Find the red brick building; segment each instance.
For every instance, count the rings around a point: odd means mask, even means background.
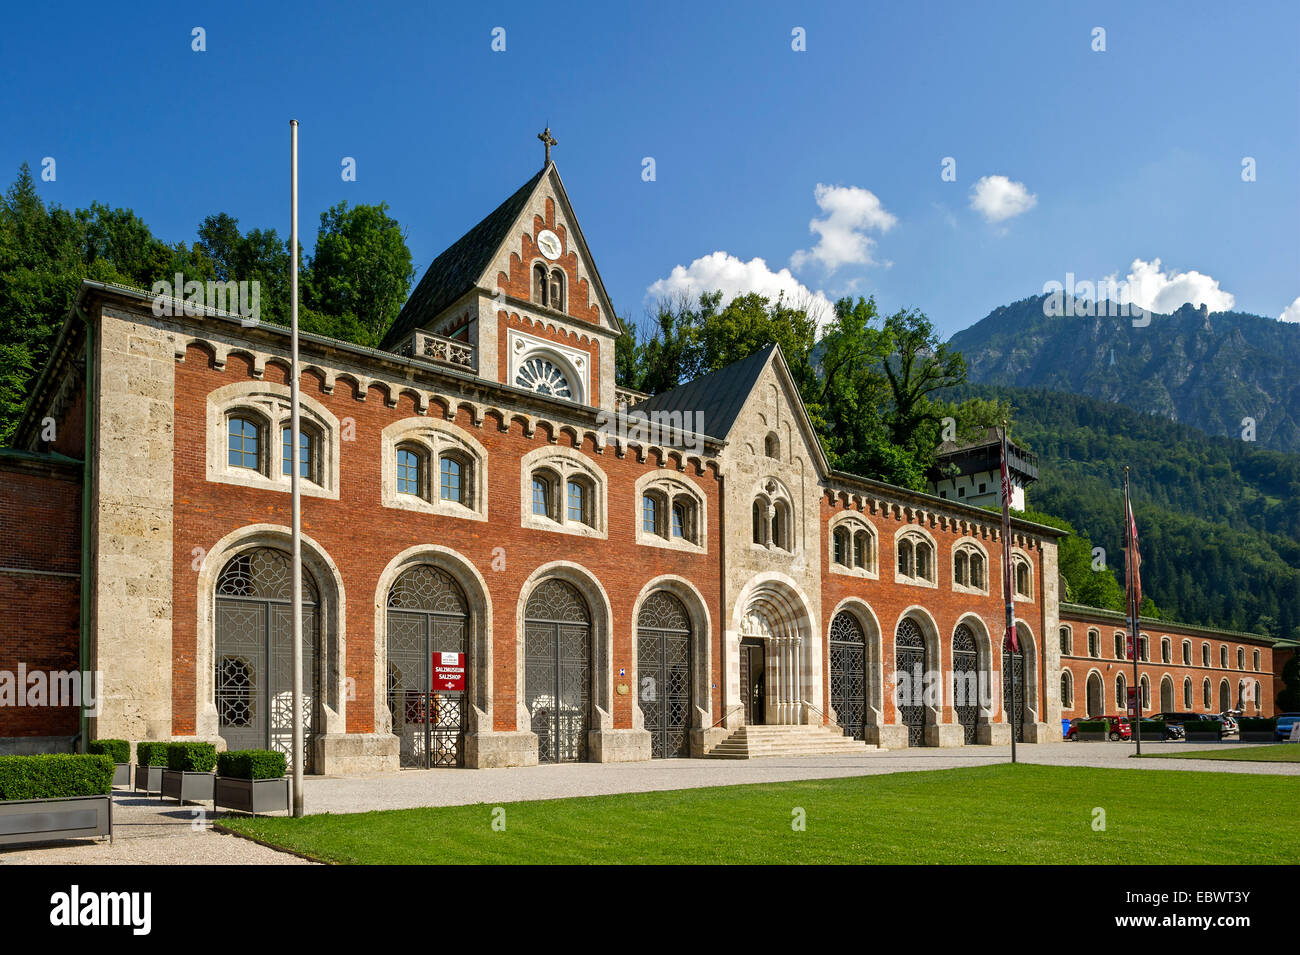
[[[99,710],[86,718],[89,737],[209,739],[233,748],[287,747],[291,722],[289,533],[290,471],[298,467],[303,483],[304,707],[310,771],[342,773],[425,765],[502,766],[568,760],[610,761],[707,754],[749,725],[770,726],[814,749],[849,737],[884,746],[989,744],[1011,739],[1009,674],[1017,674],[1015,722],[1023,741],[1058,740],[1062,681],[1056,530],[1016,518],[1012,543],[1020,655],[1002,649],[1002,529],[995,513],[830,469],[781,354],[774,347],[660,396],[635,395],[614,387],[614,345],[622,332],[555,166],[550,163],[431,264],[379,350],[302,335],[302,446],[290,448],[287,331],[138,291],[85,282],[21,424],[0,500],[6,528],[26,527],[14,567],[0,568],[8,612],[0,645],[4,664],[83,664],[100,674]],[[25,722],[0,708],[0,736],[10,741],[75,734],[75,715]],[[440,686],[433,671],[447,653],[464,655],[465,690]]]

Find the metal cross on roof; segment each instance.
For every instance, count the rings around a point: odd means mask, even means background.
[[[542,141],[545,147],[545,163],[549,164],[551,160],[550,157],[550,151],[551,147],[559,143],[552,137],[548,125],[544,131],[538,134],[538,139]]]

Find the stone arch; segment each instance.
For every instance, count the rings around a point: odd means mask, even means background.
[[[942,673],[945,668],[945,658],[937,625],[930,612],[920,605],[912,605],[899,614],[892,631],[895,654],[897,633],[904,620],[911,619],[921,632],[924,641],[926,658],[926,670]],[[940,739],[940,728],[943,724],[943,708],[948,692],[940,679],[936,685],[938,690],[927,691],[923,702],[926,745],[941,745],[960,742],[961,726],[952,725],[948,728],[956,733],[956,738]],[[895,657],[895,693],[897,693],[897,662]],[[901,725],[901,719],[895,706],[895,720]]]
[[[712,726],[712,624],[707,602],[695,585],[685,578],[675,575],[661,575],[650,580],[642,587],[633,604],[631,616],[632,628],[635,635],[642,605],[651,594],[660,590],[669,592],[684,605],[691,624],[692,699],[691,742],[692,755],[703,755],[703,731]],[[639,687],[635,641],[630,658],[630,682],[633,687]],[[642,729],[643,716],[640,707],[633,705],[633,729]]]
[[[1087,674],[1085,682],[1085,705],[1084,712],[1086,716],[1091,717],[1103,715],[1106,711],[1105,692],[1105,682],[1101,673],[1095,668],[1090,668]]]
[[[777,688],[775,693],[769,693],[769,704],[765,719],[769,723],[822,723],[824,718],[820,707],[811,703],[814,696],[820,696],[821,645],[809,598],[792,578],[785,574],[770,572],[754,576],[741,590],[734,607],[726,642],[728,700],[740,701],[740,644],[742,637],[764,640],[768,686]],[[736,715],[729,711],[728,721]]]
[[[865,691],[864,734],[867,742],[878,744],[884,719],[884,660],[882,632],[877,615],[867,602],[858,597],[850,597],[841,600],[827,617],[826,639],[829,647],[830,634],[836,618],[842,613],[850,613],[863,631],[865,642]],[[829,669],[823,676],[827,689],[824,696],[830,716]]]
[[[993,652],[993,640],[988,626],[983,618],[972,612],[966,612],[959,617],[953,629],[954,636],[957,627],[964,624],[971,629],[975,637],[977,656],[977,666],[980,682],[980,704],[979,721],[981,725],[978,742],[983,743],[993,742],[991,737],[987,738],[983,726],[992,723],[998,710],[998,698],[995,676],[1001,669],[1000,659],[995,660]]]
[[[260,547],[266,547],[291,553],[292,543],[290,528],[272,524],[254,524],[232,531],[219,540],[203,557],[195,583],[197,612],[194,669],[196,736],[213,741],[220,739],[218,714],[215,697],[216,610],[216,586],[219,575],[230,559],[242,552]],[[314,578],[318,591],[317,610],[320,624],[321,712],[320,735],[346,733],[347,690],[345,684],[346,638],[346,598],[343,580],[336,564],[326,550],[310,537],[302,534],[302,566]],[[316,767],[327,770],[318,759]]]

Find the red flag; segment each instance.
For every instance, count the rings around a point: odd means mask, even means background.
[[[1126,569],[1129,582],[1129,598],[1131,609],[1131,614],[1135,621],[1138,617],[1141,600],[1140,559],[1138,536],[1134,515],[1126,492],[1126,503],[1129,543],[1129,547],[1126,556]]]
[[[1007,452],[1006,431],[1005,426],[1002,430],[1001,453],[1002,538],[1003,590],[1006,612],[1006,625],[1005,644],[1014,653],[1019,651],[1018,639],[1014,622],[1014,608],[1011,547],[1011,522],[1009,504],[1012,492],[1007,463]]]

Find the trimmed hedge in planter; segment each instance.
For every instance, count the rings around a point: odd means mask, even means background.
[[[1223,724],[1216,720],[1190,720],[1184,722],[1183,726],[1187,741],[1192,742],[1221,741]]]
[[[1249,718],[1243,717],[1238,719],[1239,735],[1239,740],[1245,742],[1274,742],[1276,738],[1276,718]]]
[[[215,747],[212,743],[200,742],[174,742],[167,745],[167,769],[174,771],[197,773],[211,773],[216,766],[217,756]]]
[[[1166,738],[1166,725],[1165,720],[1143,719],[1139,721],[1141,738],[1144,741],[1164,741]]]
[[[99,754],[72,755],[0,756],[0,845],[61,840],[71,838],[111,835],[111,791],[115,767],[110,757]]]
[[[63,798],[111,794],[114,771],[113,761],[105,755],[81,755],[53,754],[49,755],[0,756],[0,800],[27,800]]]
[[[1076,740],[1081,741],[1106,741],[1109,733],[1109,721],[1102,719],[1097,720],[1084,720],[1076,724]]]
[[[115,773],[112,782],[113,786],[125,786],[130,784],[130,745],[128,741],[116,739],[94,740],[88,744],[87,749],[88,754],[107,755],[112,759],[115,765]]]
[[[220,753],[217,758],[217,775],[221,777],[248,780],[279,779],[286,775],[287,763],[284,753],[262,750],[245,750]]]
[[[162,772],[168,763],[168,748],[171,744],[166,742],[148,741],[140,741],[136,748],[137,758],[134,790],[149,794],[161,792]]]

